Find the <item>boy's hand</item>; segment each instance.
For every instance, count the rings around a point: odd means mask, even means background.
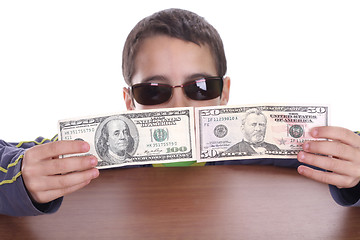
[[[329,172],[326,172],[315,170],[305,166],[299,166],[298,171],[300,174],[316,181],[337,186],[339,188],[351,188],[357,185],[360,180],[360,136],[357,135],[349,130],[338,127],[318,127],[311,130],[311,135],[315,138],[322,138],[332,140],[330,141],[314,141],[304,143],[303,148],[304,151],[298,154],[298,161],[327,170]],[[322,154],[327,156],[314,155],[316,154]]]
[[[39,203],[46,203],[77,190],[85,186],[93,179],[99,176],[99,171],[95,167],[97,164],[97,159],[93,156],[71,157],[60,159],[58,155],[89,152],[89,144],[82,141],[59,141],[36,146],[29,149],[25,152],[22,164],[22,174],[25,185],[33,200]]]

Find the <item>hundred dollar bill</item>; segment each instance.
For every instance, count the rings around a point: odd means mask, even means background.
[[[309,132],[313,127],[320,126],[327,126],[329,110],[327,106],[298,106],[276,105],[247,105],[243,106],[230,106],[197,108],[195,114],[196,120],[197,148],[198,162],[225,160],[237,160],[255,158],[294,158],[302,148],[302,144],[306,141],[314,139],[310,136]]]
[[[129,111],[116,114],[60,120],[58,123],[59,140],[82,140],[90,143],[90,151],[82,155],[95,155],[98,159],[98,169],[130,165],[139,165],[157,163],[165,163],[181,161],[191,161],[196,160],[194,121],[194,116],[193,108],[173,108],[166,109],[135,111]],[[66,155],[65,157],[74,155]]]

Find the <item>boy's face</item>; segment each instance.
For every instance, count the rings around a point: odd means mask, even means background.
[[[132,81],[132,85],[140,83],[157,83],[168,84],[172,86],[183,84],[192,80],[197,80],[203,77],[216,76],[217,74],[215,62],[208,46],[200,46],[190,42],[186,42],[182,40],[162,35],[158,35],[145,39],[142,43],[135,59],[135,69]],[[173,92],[171,97],[167,102],[155,105],[142,105],[137,102],[132,100],[128,89],[124,87],[124,99],[128,110],[138,109],[163,108],[178,107],[223,105],[227,104],[229,96],[230,78],[224,78],[224,83],[222,95],[214,99],[200,101],[191,99],[186,96],[182,88],[172,88]]]

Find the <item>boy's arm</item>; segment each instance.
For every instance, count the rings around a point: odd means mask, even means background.
[[[99,172],[95,167],[97,163],[96,158],[90,156],[74,157],[59,159],[59,155],[87,152],[90,146],[85,142],[79,141],[65,141],[53,142],[38,138],[35,142],[24,142],[17,144],[10,144],[3,141],[0,142],[0,154],[1,166],[0,177],[1,181],[0,190],[0,213],[3,214],[19,216],[30,215],[36,215],[54,212],[59,208],[62,196],[75,191],[87,185],[90,181],[98,176]]]
[[[0,214],[3,214],[15,216],[24,216],[37,215],[56,212],[60,206],[62,201],[62,197],[45,204],[37,204],[32,201],[25,187],[22,176],[21,168],[25,150],[33,146],[52,141],[46,139],[38,138],[37,140],[32,142],[10,143],[0,140]]]
[[[348,188],[337,188],[336,186],[332,185],[329,186],[330,190],[330,192],[333,198],[339,205],[346,206],[360,206],[360,183],[355,186],[356,187]],[[360,132],[359,131],[354,133],[360,136]]]
[[[360,182],[359,184],[352,188],[337,188],[336,186],[332,185],[329,186],[330,190],[330,192],[333,198],[339,205],[346,206],[360,206]]]

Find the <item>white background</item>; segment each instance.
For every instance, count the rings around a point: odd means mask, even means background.
[[[348,128],[352,130],[360,130],[359,94],[360,64],[360,1],[305,0],[299,1],[284,0],[242,1],[194,1],[105,1],[29,1],[1,0],[0,8],[0,139],[11,141],[32,140],[39,136],[51,138],[56,134],[56,126],[59,119],[97,114],[118,112],[125,110],[122,94],[124,84],[121,72],[121,54],[124,42],[129,32],[139,20],[159,10],[174,7],[191,10],[206,18],[219,32],[223,39],[228,62],[228,75],[232,80],[229,104],[276,103],[310,103],[329,104],[331,108],[331,124]]]

